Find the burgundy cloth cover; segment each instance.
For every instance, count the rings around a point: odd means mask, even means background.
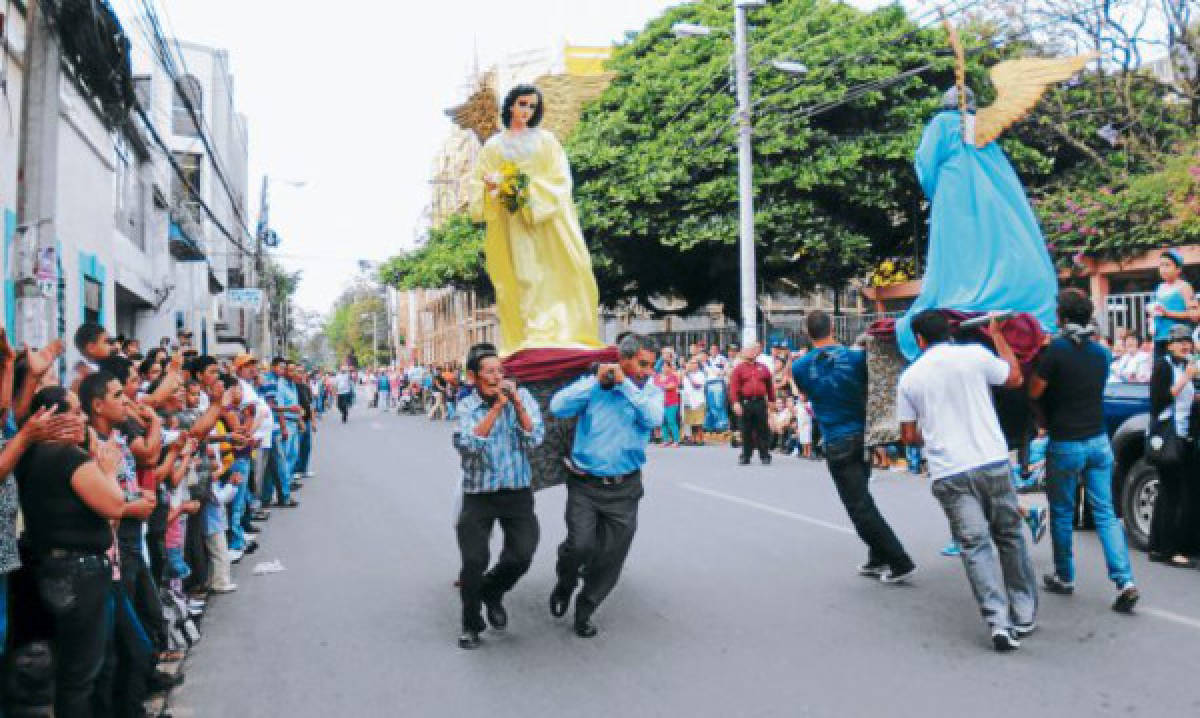
[[[1046,336],[1039,323],[1033,316],[1027,313],[1019,313],[1006,322],[1003,327],[1003,334],[1024,369],[1030,366],[1040,351]],[[895,341],[895,319],[887,318],[874,322],[868,329],[868,334],[877,338]],[[978,341],[990,347],[993,345],[986,327],[971,330],[958,337],[962,339]],[[955,327],[960,322],[985,314],[982,312],[965,312],[954,310],[939,310],[949,318]]]
[[[568,349],[554,348],[522,350],[502,361],[506,377],[520,383],[560,381],[566,379],[573,379],[586,372],[596,363],[615,363],[619,359],[615,345],[599,349]]]

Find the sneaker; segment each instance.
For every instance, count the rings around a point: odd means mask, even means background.
[[[212,593],[219,594],[226,594],[231,593],[237,591],[238,587],[237,584],[230,584],[219,587],[215,587],[211,589]]]
[[[991,637],[994,649],[998,652],[1008,652],[1018,649],[1021,645],[1014,632],[1008,629],[998,628],[992,631]]]
[[[947,557],[959,557],[961,554],[961,548],[957,542],[953,540],[939,551],[941,555]]]
[[[1134,607],[1140,598],[1140,592],[1134,584],[1130,583],[1126,583],[1119,591],[1115,601],[1112,607],[1114,611],[1128,614],[1133,613]]]
[[[858,567],[858,574],[862,576],[874,578],[880,578],[889,568],[886,563],[873,563],[868,561]]]
[[[1035,544],[1039,543],[1044,538],[1047,528],[1047,510],[1040,507],[1030,507],[1026,520]]]
[[[1051,573],[1043,575],[1043,585],[1045,590],[1051,593],[1062,595],[1071,595],[1074,591],[1074,583],[1061,580],[1056,574]]]
[[[230,562],[235,564],[240,562],[243,557],[245,553],[244,550],[232,549],[228,549],[228,555]]]
[[[904,583],[916,573],[917,567],[914,565],[903,572],[897,572],[889,567],[879,576],[879,580],[886,584],[899,584]]]
[[[302,474],[303,478],[308,479],[313,478],[315,477],[315,473],[311,471],[307,471]]]
[[[1012,631],[1016,635],[1018,639],[1027,637],[1032,634],[1037,630],[1037,626],[1036,622],[1032,622],[1025,624],[1014,624]]]

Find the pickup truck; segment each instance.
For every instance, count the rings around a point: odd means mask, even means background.
[[[1107,432],[1111,442],[1115,460],[1112,493],[1117,513],[1123,520],[1130,543],[1138,549],[1145,550],[1148,544],[1150,524],[1159,481],[1157,470],[1143,458],[1146,431],[1150,421],[1149,384],[1111,382],[1107,385],[1104,396],[1104,415]],[[1090,515],[1085,519],[1090,523]]]

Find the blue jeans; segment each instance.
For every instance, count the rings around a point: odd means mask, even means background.
[[[662,430],[663,436],[664,443],[678,443],[680,440],[680,409],[679,405],[674,405],[665,407],[664,416],[664,422]]]
[[[1114,460],[1109,440],[1102,434],[1089,439],[1074,441],[1050,441],[1047,450],[1047,474],[1046,481],[1050,515],[1050,531],[1052,540],[1056,574],[1062,581],[1073,582],[1075,578],[1072,539],[1077,484],[1082,476],[1087,502],[1093,514],[1096,532],[1102,546],[1110,578],[1119,588],[1133,579],[1127,543],[1123,528],[1116,518],[1112,496],[1112,473]]]
[[[243,519],[249,503],[249,479],[251,462],[248,457],[235,459],[231,471],[241,473],[242,479],[230,504],[230,513],[229,526],[230,538],[228,548],[236,550],[242,550],[246,547]]]
[[[295,470],[297,473],[304,474],[308,472],[312,445],[312,431],[310,427],[306,426],[303,430],[298,432],[297,443],[298,441],[297,458],[295,465]]]
[[[290,441],[283,440],[280,433],[276,432],[273,437],[271,447],[267,454],[266,466],[260,491],[260,498],[264,507],[270,504],[273,496],[277,495],[279,503],[286,503],[290,500],[291,481],[290,465],[287,446]]]
[[[301,432],[297,426],[293,426],[289,428],[289,435],[285,444],[287,452],[287,470],[284,475],[290,483],[296,470],[299,456],[300,438]]]

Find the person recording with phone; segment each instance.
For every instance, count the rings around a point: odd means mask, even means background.
[[[557,568],[558,580],[550,598],[550,612],[556,617],[564,616],[582,575],[583,585],[576,602],[574,629],[578,636],[588,638],[598,633],[590,617],[616,584],[636,531],[638,504],[644,493],[641,477],[646,448],[653,430],[661,426],[664,416],[664,393],[650,380],[659,345],[653,338],[629,333],[618,342],[619,363],[598,365],[594,376],[584,376],[556,393],[550,403],[550,410],[556,418],[578,418],[573,448],[566,462],[572,476],[567,480],[566,539],[559,547]]]
[[[462,605],[462,632],[457,642],[462,649],[475,649],[480,643],[479,635],[486,627],[481,612],[486,606],[487,622],[497,632],[507,629],[508,618],[501,599],[529,569],[539,538],[539,525],[535,513],[529,452],[543,441],[545,429],[538,405],[528,391],[505,379],[497,349],[490,343],[475,344],[468,352],[466,368],[475,390],[461,401],[453,444],[462,458],[462,507],[455,527],[461,555],[460,594]],[[490,539],[494,523],[499,522],[504,535],[503,549],[496,563],[488,571]]]

